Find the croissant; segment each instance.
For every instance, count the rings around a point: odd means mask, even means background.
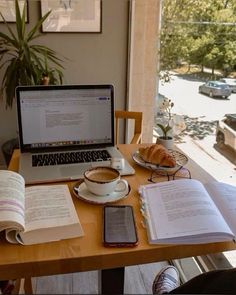
[[[176,162],[172,155],[171,155],[165,147],[159,144],[154,144],[154,145],[146,147],[140,147],[139,149],[139,153],[142,159],[146,162],[147,162],[158,165],[168,167],[174,167],[176,166]]]

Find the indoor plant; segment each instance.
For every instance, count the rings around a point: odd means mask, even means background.
[[[173,136],[180,134],[186,127],[185,124],[184,120],[182,116],[176,114],[172,114],[172,108],[174,107],[174,103],[169,98],[165,97],[164,97],[162,101],[159,104],[159,111],[157,115],[157,122],[156,124],[160,129],[162,133],[163,134],[158,137],[156,142],[162,144],[168,148],[171,148],[173,145]]]
[[[43,34],[39,34],[39,29],[50,13],[50,11],[43,16],[39,20],[29,32],[26,31],[26,23],[25,19],[26,9],[25,4],[22,13],[20,11],[19,5],[17,0],[15,0],[16,26],[15,32],[6,21],[0,11],[0,14],[6,26],[8,33],[0,32],[0,70],[5,69],[5,72],[2,79],[0,91],[1,91],[1,96],[6,99],[6,107],[12,107],[14,99],[16,86],[21,85],[33,85],[42,84],[42,79],[44,75],[48,75],[50,79],[50,84],[62,84],[63,75],[62,72],[63,67],[61,64],[61,59],[58,58],[55,51],[43,45],[32,44],[32,42]]]
[[[46,46],[33,44],[33,41],[41,36],[39,32],[40,27],[47,18],[51,12],[51,10],[38,20],[38,21],[28,33],[26,30],[26,22],[25,20],[26,10],[25,4],[21,14],[19,5],[17,0],[15,0],[15,9],[16,21],[15,26],[8,24],[1,12],[0,14],[7,28],[7,33],[0,32],[0,71],[4,70],[0,87],[0,98],[5,100],[6,108],[13,106],[16,86],[21,85],[56,84],[62,84],[63,80],[63,67],[61,63],[62,61],[57,55],[55,51]],[[18,147],[18,139],[14,138],[4,143],[1,148],[7,165],[9,163],[13,150]]]

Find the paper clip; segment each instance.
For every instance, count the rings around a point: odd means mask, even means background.
[[[142,220],[141,223],[142,227],[146,229],[146,225]]]
[[[148,219],[148,217],[145,211],[143,211],[145,210],[141,208],[140,210],[142,215],[145,219]]]

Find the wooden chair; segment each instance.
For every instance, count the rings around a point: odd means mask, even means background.
[[[11,295],[12,294],[33,294],[33,289],[32,284],[31,277],[26,277],[28,278],[16,279],[15,284],[14,290],[13,288]]]
[[[119,135],[119,127],[121,119],[125,120],[126,121],[130,119],[134,120],[134,134],[132,138],[130,143],[132,144],[136,144],[141,143],[142,137],[142,112],[124,111],[120,110],[116,110],[115,113],[115,132],[116,130],[115,136],[116,144],[118,144],[119,140],[118,141]]]

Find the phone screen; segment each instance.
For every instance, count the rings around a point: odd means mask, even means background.
[[[107,246],[135,246],[138,241],[135,223],[134,217],[133,210],[132,206],[104,206],[104,244]]]

